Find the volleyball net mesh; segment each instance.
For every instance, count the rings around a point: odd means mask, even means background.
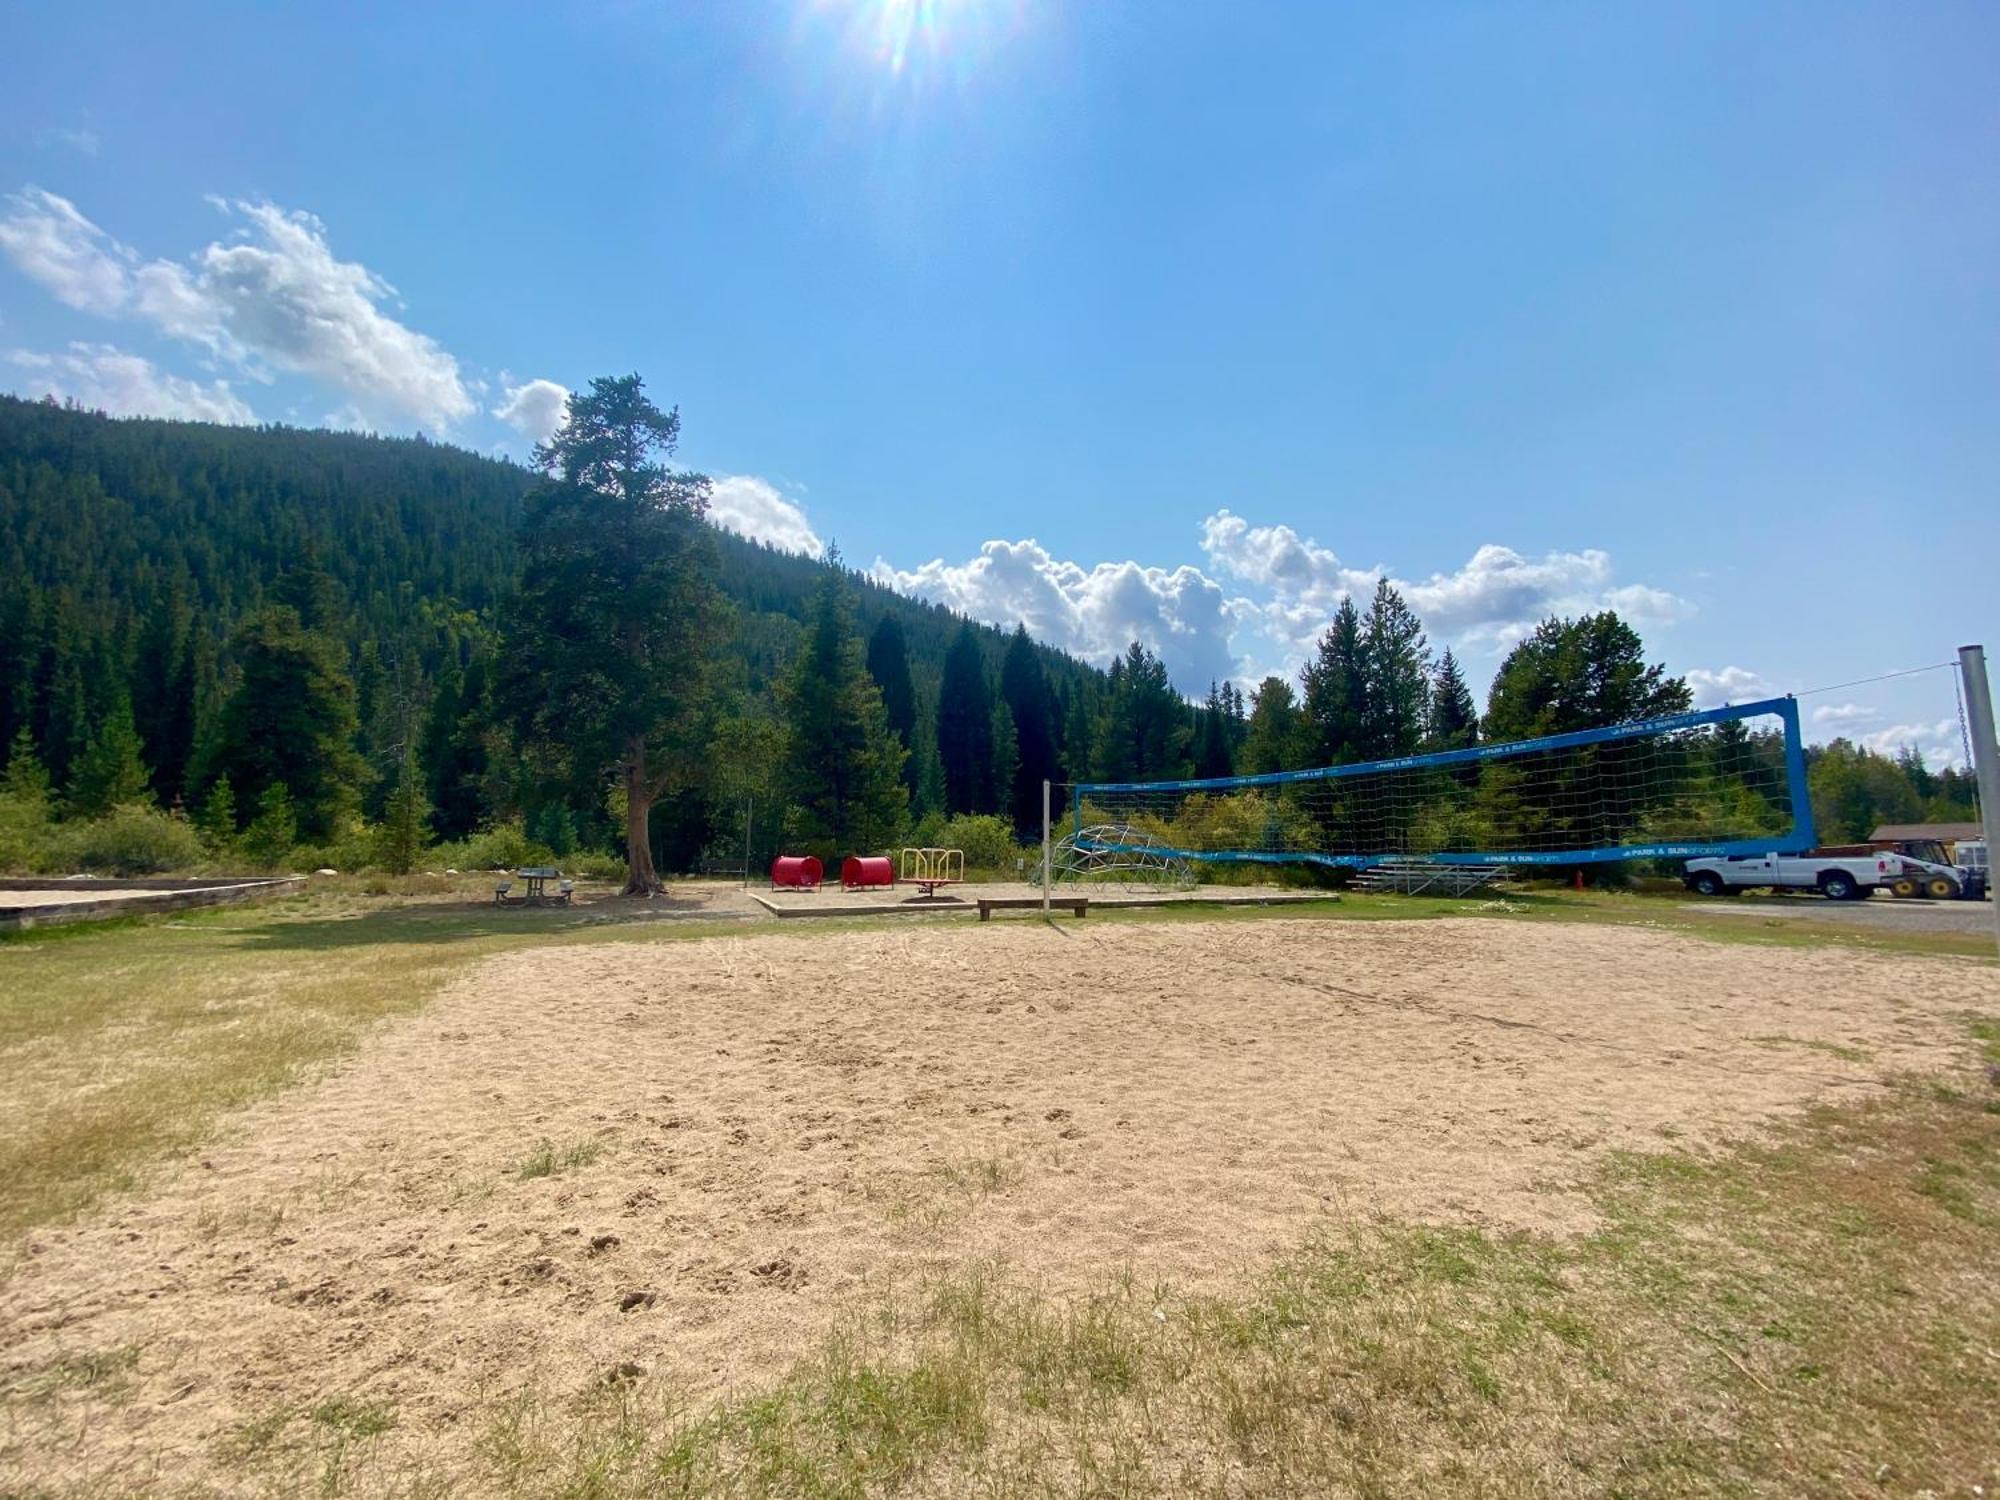
[[[1396,859],[1456,863],[1562,864],[1805,850],[1815,842],[1795,700],[1781,698],[1592,730],[1394,759],[1257,776],[1147,783],[1085,783],[1074,788],[1074,840],[1079,848],[1115,851],[1126,843],[1191,859],[1364,867]]]

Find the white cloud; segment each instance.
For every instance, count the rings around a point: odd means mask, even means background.
[[[65,199],[32,186],[7,196],[4,216],[0,216],[0,248],[25,275],[45,286],[59,301],[79,310],[107,316],[121,312],[130,297],[127,266],[134,254],[102,231]]]
[[[1236,616],[1220,585],[1189,565],[1169,570],[1131,562],[1101,563],[1089,568],[1055,558],[1035,540],[984,542],[978,556],[961,565],[934,560],[914,570],[900,570],[878,558],[871,575],[891,587],[939,602],[979,620],[1006,626],[1023,623],[1034,637],[1103,665],[1137,639],[1162,658],[1177,686],[1188,693],[1204,691],[1210,682],[1233,675],[1235,665],[1229,642]]]
[[[1224,508],[1203,519],[1200,547],[1217,571],[1248,583],[1263,585],[1288,599],[1323,603],[1331,611],[1345,593],[1371,590],[1381,570],[1357,570],[1345,566],[1333,551],[1301,536],[1288,525],[1255,526]]]
[[[1217,574],[1258,587],[1268,597],[1233,600],[1232,609],[1241,626],[1237,655],[1246,662],[1275,654],[1277,670],[1293,672],[1324,630],[1343,596],[1367,594],[1386,576],[1423,619],[1434,643],[1506,645],[1524,636],[1543,619],[1611,608],[1635,625],[1661,625],[1687,618],[1693,606],[1669,591],[1644,584],[1614,585],[1611,557],[1603,550],[1553,551],[1535,559],[1503,545],[1484,544],[1460,567],[1418,578],[1401,578],[1384,566],[1352,567],[1331,549],[1285,525],[1255,525],[1223,508],[1201,522],[1200,546]],[[1256,636],[1268,644],[1269,653],[1257,647]]]
[[[737,475],[714,479],[711,490],[709,517],[716,525],[784,550],[819,557],[825,549],[821,538],[813,531],[802,508],[781,494],[771,483],[757,476]]]
[[[199,287],[213,303],[228,334],[251,353],[281,368],[322,379],[346,392],[364,412],[399,415],[443,429],[471,415],[476,406],[460,379],[456,360],[430,338],[383,314],[377,303],[395,293],[391,286],[361,264],[336,260],[318,219],[268,204],[237,203],[237,210],[253,224],[257,239],[230,245],[212,244],[197,257]]]
[[[327,382],[369,418],[448,429],[477,410],[451,354],[380,309],[395,290],[367,267],[335,258],[320,220],[268,204],[223,205],[251,226],[230,243],[212,242],[186,265],[162,259],[139,264],[133,252],[106,234],[66,200],[34,187],[10,196],[0,224],[0,248],[22,271],[70,306],[102,316],[134,318],[173,338],[199,345],[263,379],[266,366]]]
[[[1956,718],[1947,717],[1931,722],[1900,723],[1856,738],[1858,743],[1878,753],[1893,756],[1906,747],[1914,747],[1927,765],[1935,770],[1964,765],[1964,745]]]
[[[1103,663],[1137,638],[1164,658],[1177,685],[1193,693],[1222,677],[1251,681],[1267,672],[1294,675],[1326,628],[1342,597],[1367,594],[1386,575],[1421,615],[1435,643],[1508,642],[1548,617],[1611,607],[1641,625],[1684,618],[1691,606],[1666,590],[1638,584],[1613,587],[1610,557],[1602,551],[1554,552],[1533,560],[1504,546],[1484,545],[1460,568],[1416,580],[1397,578],[1385,567],[1352,567],[1333,550],[1283,524],[1258,525],[1223,508],[1203,519],[1197,536],[1211,572],[1189,565],[1168,569],[1127,562],[1086,565],[1055,558],[1036,541],[990,540],[965,564],[936,560],[912,570],[877,559],[872,575],[892,587],[936,600],[979,619],[1010,626],[1019,621],[1041,640]],[[1245,586],[1226,593],[1222,580]]]
[[[546,442],[567,420],[566,404],[570,394],[567,388],[553,381],[537,378],[518,385],[504,385],[501,402],[492,409],[492,414],[533,442]]]
[[[1824,705],[1814,709],[1810,718],[1814,724],[1841,730],[1858,727],[1878,721],[1881,716],[1879,710],[1871,706],[1849,702],[1836,705]]]
[[[27,372],[21,384],[30,395],[49,394],[118,416],[147,416],[237,424],[255,423],[255,413],[221,380],[205,384],[160,372],[144,358],[106,345],[75,343],[63,354],[51,355],[22,350],[8,351],[7,360]]]
[[[1692,692],[1694,705],[1698,710],[1717,707],[1730,703],[1752,702],[1778,695],[1779,690],[1759,674],[1749,669],[1732,665],[1716,670],[1698,668],[1687,671],[1684,676]]]

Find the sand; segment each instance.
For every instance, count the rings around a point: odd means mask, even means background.
[[[990,1259],[1060,1292],[1119,1271],[1200,1288],[1241,1279],[1333,1217],[1393,1216],[1570,1234],[1592,1223],[1579,1183],[1609,1150],[1711,1147],[1820,1100],[1863,1100],[1891,1073],[1940,1067],[1963,1055],[1962,1012],[1995,1004],[1993,972],[1947,960],[1715,944],[1631,928],[1455,921],[1124,925],[1019,921],[534,949],[475,967],[418,1015],[386,1026],[326,1076],[234,1117],[221,1141],[151,1190],[65,1228],[39,1231],[0,1291],[0,1381],[96,1351],[139,1350],[116,1401],[81,1390],[46,1405],[47,1427],[0,1438],[0,1463],[25,1479],[100,1474],[230,1482],[215,1455],[240,1422],[335,1395],[395,1403],[395,1441],[433,1455],[469,1438],[478,1406],[523,1385],[575,1391],[628,1362],[698,1399],[772,1380],[846,1309],[928,1269]],[[592,1160],[525,1181],[515,1170],[542,1141]]]

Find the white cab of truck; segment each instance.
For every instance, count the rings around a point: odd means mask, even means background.
[[[1687,861],[1683,881],[1689,889],[1704,896],[1717,896],[1755,888],[1815,890],[1833,900],[1861,899],[1896,879],[1903,871],[1904,858],[1891,852],[1857,856],[1774,854],[1704,858]]]

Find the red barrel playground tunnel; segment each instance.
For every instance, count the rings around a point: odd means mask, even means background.
[[[892,860],[887,857],[848,856],[843,862],[841,869],[841,886],[845,890],[894,887],[896,879]]]
[[[779,855],[773,861],[771,868],[771,885],[773,889],[818,889],[822,882],[823,868],[821,861],[815,856],[793,856]]]

